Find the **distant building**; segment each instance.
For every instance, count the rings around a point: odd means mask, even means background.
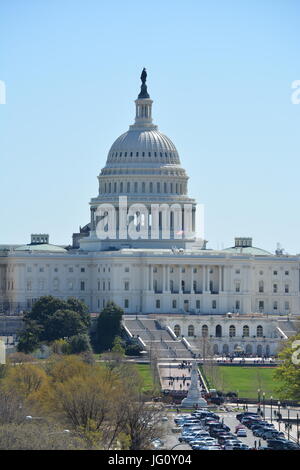
[[[152,101],[143,88],[136,102],[135,123],[113,143],[108,155],[106,164],[98,176],[98,195],[90,200],[90,222],[74,233],[71,246],[60,246],[49,244],[49,234],[32,234],[30,245],[0,245],[0,313],[8,315],[17,315],[31,308],[34,302],[43,295],[52,295],[60,298],[77,297],[87,304],[91,312],[100,312],[108,301],[114,301],[129,314],[154,314],[173,329],[179,325],[180,333],[191,337],[186,329],[189,325],[194,327],[194,334],[198,336],[206,324],[211,337],[216,338],[219,352],[223,350],[225,334],[234,345],[248,337],[248,351],[264,353],[274,353],[279,341],[288,335],[278,330],[280,316],[294,317],[300,313],[300,257],[283,254],[281,249],[274,254],[254,246],[251,237],[237,237],[233,246],[223,250],[207,249],[205,240],[197,240],[194,234],[196,221],[196,201],[188,196],[188,177],[182,166],[174,143],[152,123]],[[139,212],[129,215],[144,236],[133,240],[121,227],[122,215],[118,196],[127,197],[127,205],[142,204],[149,210],[149,216]],[[116,222],[114,236],[99,240],[97,228],[107,215],[99,216],[99,209],[104,202],[115,210]],[[160,206],[155,214],[151,209],[152,204],[174,206],[165,219],[165,212]],[[190,226],[188,231],[183,207],[189,206]],[[169,237],[164,237],[163,231],[165,221],[170,229]],[[157,237],[150,236],[156,219]],[[293,331],[292,325],[284,325],[289,331]],[[217,333],[219,324],[223,334]]]

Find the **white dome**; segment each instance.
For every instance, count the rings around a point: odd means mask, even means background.
[[[170,139],[156,129],[132,129],[118,137],[113,144],[108,154],[108,162],[129,162],[138,158],[138,160],[144,163],[155,163],[159,162],[163,164],[180,164],[179,156],[176,147]]]

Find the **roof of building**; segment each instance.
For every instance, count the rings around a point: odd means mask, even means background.
[[[250,246],[244,247],[237,246],[233,247],[230,247],[223,250],[221,250],[230,253],[239,254],[243,254],[255,256],[272,256],[272,253],[269,252],[263,249],[256,247]]]
[[[24,251],[43,252],[62,253],[66,253],[67,251],[66,249],[60,246],[49,244],[29,244],[27,245],[18,246],[18,247],[13,250],[16,251]]]

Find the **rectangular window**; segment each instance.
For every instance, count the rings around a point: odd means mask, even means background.
[[[236,292],[240,292],[240,283],[236,283]]]
[[[273,304],[273,309],[276,310],[278,309],[278,303],[276,300]]]
[[[83,291],[85,290],[85,281],[81,281],[80,284],[80,290]]]
[[[124,308],[129,308],[129,301],[130,300],[126,299],[124,301]]]
[[[156,308],[159,309],[160,307],[160,300],[156,300]]]
[[[274,284],[273,287],[273,293],[277,293],[278,288],[277,284]]]
[[[200,300],[196,300],[196,309],[200,309]]]
[[[235,307],[237,311],[238,310],[240,309],[240,301],[237,300],[235,303]]]
[[[177,302],[178,301],[174,300],[172,302],[172,308],[175,309],[177,308]]]
[[[216,300],[213,300],[212,303],[212,308],[215,309],[216,309],[217,305],[216,304]]]
[[[264,301],[259,301],[259,311],[262,312],[264,311]]]
[[[289,293],[289,286],[287,283],[285,286],[285,293]]]
[[[289,302],[285,302],[285,310],[289,310]]]
[[[85,272],[85,268],[83,266],[81,269],[81,272]]]
[[[289,275],[289,271],[285,271],[285,275],[289,276],[287,275]]]
[[[124,290],[129,291],[129,281],[125,281],[124,286]]]

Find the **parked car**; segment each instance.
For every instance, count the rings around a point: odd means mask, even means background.
[[[246,429],[241,429],[243,428],[239,429],[238,429],[236,433],[237,437],[247,437],[247,433]]]

